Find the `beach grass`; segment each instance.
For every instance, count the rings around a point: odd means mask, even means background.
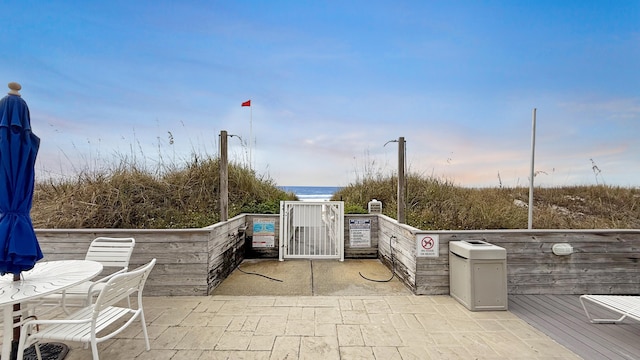
[[[219,159],[211,157],[193,156],[191,160],[180,166],[169,166],[160,171],[150,171],[139,164],[123,161],[107,168],[95,171],[82,171],[72,177],[36,182],[31,215],[36,228],[194,228],[208,226],[219,221]],[[242,213],[278,213],[280,200],[297,200],[295,194],[282,191],[269,177],[257,175],[254,171],[240,164],[230,163],[228,168],[229,180],[229,217]]]
[[[522,229],[528,228],[528,209],[529,187],[521,187],[467,188],[455,185],[452,181],[412,174],[406,176],[406,223],[419,229],[434,230]],[[640,189],[599,185],[544,188],[535,188],[534,194],[533,229],[640,229]],[[397,209],[397,176],[384,176],[378,175],[361,177],[357,182],[341,189],[333,196],[331,200],[344,200],[346,208],[365,209],[371,199],[382,201],[384,214],[396,219]]]
[[[166,164],[150,169],[126,158],[98,170],[81,171],[70,177],[36,181],[31,217],[36,228],[199,228],[219,222],[219,159],[211,156],[192,155],[184,164]],[[528,187],[467,188],[455,185],[453,181],[410,173],[406,177],[406,223],[420,229],[433,230],[524,229],[528,227]],[[640,229],[640,189],[600,185],[535,188],[533,227],[538,229]],[[294,193],[283,191],[270,177],[258,174],[246,165],[231,162],[229,166],[229,217],[244,213],[278,214],[280,200],[298,200]],[[344,200],[346,214],[366,213],[367,203],[373,199],[383,202],[383,213],[395,219],[397,212],[397,177],[371,169],[357,178],[355,183],[343,187],[333,195],[332,200]]]

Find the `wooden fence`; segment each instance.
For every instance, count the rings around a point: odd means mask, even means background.
[[[239,235],[240,229],[246,226],[245,215],[241,215],[224,222],[200,229],[36,229],[36,234],[46,260],[83,259],[92,239],[100,236],[115,237],[135,237],[136,243],[130,263],[132,269],[144,264],[153,258],[157,258],[157,263],[149,277],[144,292],[150,295],[207,295],[218,284],[243,260],[244,238]]]
[[[635,229],[593,230],[488,230],[466,231],[424,231],[400,224],[396,220],[381,215],[379,220],[381,236],[389,238],[393,235],[395,272],[415,294],[449,294],[449,269],[448,254],[450,241],[471,240],[482,240],[507,249],[507,282],[509,294],[640,294],[640,230]],[[439,240],[438,257],[417,257],[417,238],[428,235]],[[555,255],[552,250],[553,244],[568,243],[574,248],[572,255]],[[387,265],[392,263],[386,246],[380,245],[379,255]]]
[[[636,294],[640,293],[640,230],[489,230],[467,231],[425,231],[402,224],[384,215],[345,215],[345,258],[379,258],[416,294],[449,294],[449,242],[461,240],[482,240],[505,248],[507,252],[507,269],[508,293],[513,294]],[[247,257],[278,259],[278,215],[242,214],[227,221],[200,229],[37,229],[36,233],[46,260],[78,259],[83,258],[92,239],[99,236],[135,237],[136,243],[131,262],[132,269],[155,258],[159,259],[148,280],[146,291],[149,295],[206,295],[222,281]],[[252,248],[252,225],[255,218],[274,220],[276,225],[274,246],[269,248]],[[417,251],[417,239],[427,235],[438,239],[437,257],[420,257]],[[351,219],[360,224],[368,220],[370,244],[352,243],[350,225]],[[553,254],[552,246],[558,243],[569,243],[574,249],[571,255],[561,256]],[[361,241],[364,234],[358,233]]]

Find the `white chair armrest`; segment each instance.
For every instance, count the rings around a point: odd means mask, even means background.
[[[106,283],[109,279],[118,274],[126,272],[129,269],[125,267],[125,268],[119,270],[98,280],[92,282],[92,283],[88,290],[88,300],[90,300],[94,293],[99,293],[100,289],[94,289],[96,285]],[[90,301],[88,304],[92,303]]]
[[[78,319],[73,320],[65,319],[36,319],[32,318],[23,322],[21,330],[21,339],[26,339],[26,336],[30,333],[33,326],[43,325],[62,324],[80,324],[87,323],[91,322],[92,318]]]
[[[68,319],[31,319],[24,322],[24,326],[42,325],[61,324],[79,324],[91,322],[91,318],[84,319],[72,319],[74,320]]]

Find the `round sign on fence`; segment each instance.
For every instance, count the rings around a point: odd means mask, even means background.
[[[417,257],[439,257],[439,236],[436,234],[416,234],[416,253]]]

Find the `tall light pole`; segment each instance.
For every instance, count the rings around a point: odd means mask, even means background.
[[[397,212],[398,222],[403,224],[406,222],[405,209],[405,182],[406,184],[405,175],[405,153],[406,155],[405,146],[405,141],[404,137],[399,137],[398,160],[398,188],[397,199],[398,207]]]
[[[228,135],[226,130],[222,130],[220,133],[220,146],[219,169],[220,195],[219,204],[220,218],[220,222],[228,220],[228,150],[227,139]]]

